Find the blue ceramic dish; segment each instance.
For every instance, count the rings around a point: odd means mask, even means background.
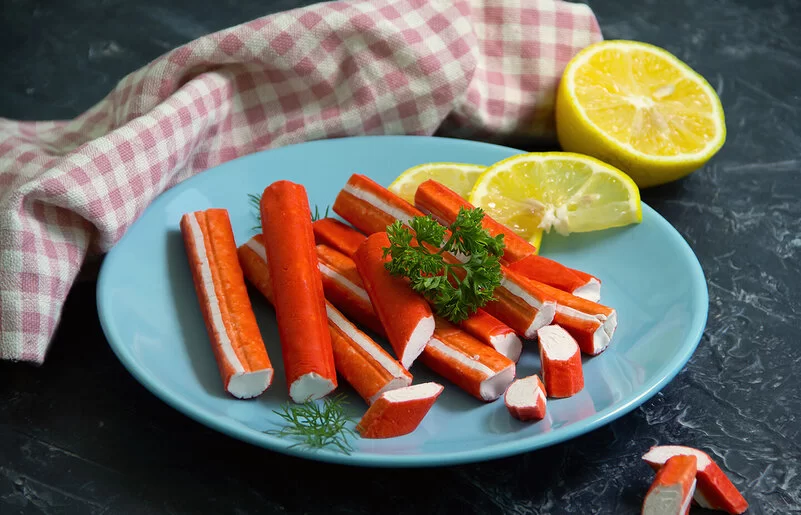
[[[411,165],[434,161],[459,161],[488,165],[521,151],[505,147],[461,140],[406,136],[378,136],[316,141],[253,154],[208,170],[170,189],[155,200],[104,260],[98,284],[97,299],[101,323],[113,351],[134,377],[163,401],[203,424],[228,435],[279,452],[316,460],[366,466],[438,466],[491,459],[534,450],[576,437],[624,415],[654,395],[682,369],[700,341],[708,313],[708,294],[703,272],[693,252],[676,230],[651,208],[644,204],[642,224],[567,237],[546,234],[541,254],[598,276],[603,282],[601,302],[618,309],[619,325],[610,348],[599,356],[584,359],[585,389],[569,399],[549,400],[546,419],[535,423],[521,423],[511,417],[501,400],[483,404],[417,364],[411,368],[417,382],[435,380],[444,383],[446,389],[417,430],[406,436],[386,440],[350,439],[354,450],[350,455],[335,450],[292,447],[296,441],[265,434],[266,430],[279,428],[282,421],[273,411],[288,401],[273,310],[252,290],[253,305],[276,371],[273,385],[259,398],[247,401],[230,398],[223,390],[196,298],[179,229],[179,218],[186,212],[214,207],[228,208],[238,245],[254,234],[255,214],[246,194],[259,194],[268,183],[285,178],[305,185],[311,204],[323,209],[331,204],[351,173],[364,173],[385,186]],[[518,377],[540,372],[536,344],[530,344],[518,364]],[[350,399],[348,409],[357,420],[367,405],[345,384],[340,388]]]

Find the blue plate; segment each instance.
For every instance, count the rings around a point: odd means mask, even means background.
[[[564,238],[547,234],[541,254],[596,275],[602,280],[602,302],[618,309],[619,324],[611,346],[598,357],[584,359],[585,389],[573,398],[549,401],[545,420],[523,424],[510,416],[502,400],[483,404],[417,364],[411,368],[417,382],[436,380],[446,389],[421,424],[411,435],[385,440],[351,439],[354,451],[349,455],[336,450],[291,447],[298,442],[266,434],[266,430],[279,428],[282,420],[273,412],[288,400],[273,310],[252,290],[253,305],[276,371],[273,385],[257,400],[237,400],[224,393],[196,299],[179,229],[179,218],[186,212],[214,207],[228,208],[238,245],[254,234],[255,214],[246,194],[260,194],[266,185],[281,178],[304,184],[312,205],[329,206],[352,172],[364,173],[385,186],[410,166],[433,161],[459,161],[488,165],[521,151],[504,147],[461,140],[410,136],[378,136],[316,141],[253,154],[222,165],[191,178],[160,195],[106,257],[99,278],[97,296],[100,319],[109,343],[125,367],[150,391],[181,412],[220,432],[269,449],[314,460],[366,466],[436,466],[492,459],[541,448],[576,437],[620,417],[649,399],[679,372],[695,350],[707,321],[708,295],[703,272],[693,252],[675,229],[651,208],[644,204],[642,224]],[[539,372],[539,358],[532,342],[518,364],[518,377]],[[351,414],[358,419],[367,407],[364,402],[345,385]]]

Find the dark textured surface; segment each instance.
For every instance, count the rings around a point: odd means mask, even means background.
[[[654,443],[683,443],[709,451],[750,501],[752,513],[801,513],[801,400],[799,393],[801,302],[801,124],[801,2],[715,1],[592,1],[606,38],[638,39],[666,47],[706,76],[722,97],[729,131],[727,145],[707,167],[678,183],[644,192],[643,197],[683,234],[696,252],[709,281],[710,313],[706,333],[690,363],[661,393],[625,417],[576,440],[532,453],[492,462],[441,469],[375,471],[306,462],[277,455],[222,436],[173,411],[149,393],[124,370],[106,344],[97,319],[93,283],[78,284],[71,294],[51,353],[42,368],[0,362],[0,513],[420,513],[637,513],[652,475],[639,456]],[[300,5],[302,1],[79,0],[75,2],[4,0],[0,28],[0,116],[24,119],[70,118],[99,100],[121,77],[171,48],[206,33],[274,11]]]

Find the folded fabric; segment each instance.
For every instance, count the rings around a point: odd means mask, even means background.
[[[42,364],[61,315],[62,305],[86,257],[108,251],[157,195],[185,179],[221,163],[252,152],[315,139],[370,134],[440,134],[477,138],[515,134],[553,139],[553,104],[555,89],[564,66],[580,49],[603,38],[594,15],[586,5],[548,0],[359,0],[322,3],[265,17],[200,38],[166,54],[122,79],[106,98],[75,119],[66,121],[19,122],[0,118],[0,358]]]

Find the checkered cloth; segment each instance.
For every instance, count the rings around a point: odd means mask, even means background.
[[[578,50],[602,38],[597,22],[587,5],[547,0],[355,0],[322,3],[265,17],[199,39],[174,50],[125,77],[109,95],[85,113],[70,121],[20,122],[0,118],[0,358],[42,363],[60,317],[63,303],[87,256],[102,254],[114,245],[154,198],[168,188],[208,168],[252,152],[315,139],[368,134],[447,134],[465,138],[517,134],[553,138],[553,103],[555,88],[565,64]]]

